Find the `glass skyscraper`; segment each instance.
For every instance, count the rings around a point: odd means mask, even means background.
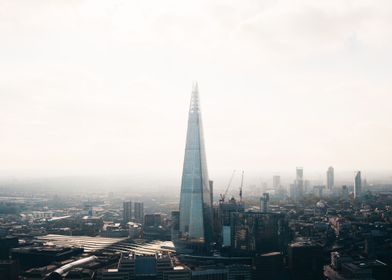
[[[204,142],[202,122],[199,99],[198,86],[196,82],[193,87],[189,112],[185,154],[183,168],[180,203],[180,236],[194,242],[201,242],[208,243],[212,241],[212,226],[213,222],[212,213],[212,191],[210,185],[207,168]]]

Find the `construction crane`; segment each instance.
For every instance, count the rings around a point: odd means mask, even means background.
[[[240,202],[242,202],[242,195],[243,185],[244,175],[244,171],[242,171],[242,175],[241,182],[240,190],[239,194],[240,198]]]
[[[220,203],[224,203],[225,202],[225,198],[228,192],[233,180],[236,170],[233,170],[232,174],[230,178],[229,182],[225,191],[224,194],[220,194],[220,199],[219,201]]]

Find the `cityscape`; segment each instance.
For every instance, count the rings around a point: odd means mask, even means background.
[[[392,5],[384,0],[378,6],[369,1],[332,1],[328,4],[316,4],[312,1],[266,1],[178,3],[132,3],[125,1],[39,1],[35,4],[0,1],[0,67],[0,249],[0,280],[373,280],[392,280],[392,219],[391,80],[386,74],[392,65],[389,41]]]
[[[372,185],[361,177],[361,171],[356,171],[350,185],[336,185],[334,167],[328,167],[325,176],[325,185],[312,185],[304,176],[304,168],[298,166],[295,171],[295,180],[288,186],[283,186],[279,175],[273,175],[272,185],[266,187],[263,194],[252,193],[247,195],[247,188],[243,185],[244,170],[241,175],[241,184],[237,195],[228,196],[236,171],[234,170],[225,191],[220,194],[214,193],[214,184],[208,175],[198,84],[194,83],[192,91],[189,112],[182,180],[179,200],[169,196],[142,196],[136,200],[125,200],[121,194],[99,193],[83,197],[76,194],[65,198],[58,195],[15,190],[6,187],[2,187],[1,208],[1,279],[98,279],[107,280],[122,279],[343,279],[390,279],[392,255],[392,185]]]

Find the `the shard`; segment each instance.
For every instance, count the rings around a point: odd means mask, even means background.
[[[195,242],[209,243],[212,239],[212,191],[210,186],[207,168],[204,141],[202,121],[199,99],[198,86],[196,82],[193,87],[189,112],[185,153],[182,178],[180,204],[180,233],[182,237]]]

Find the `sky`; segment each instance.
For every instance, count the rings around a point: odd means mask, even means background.
[[[208,164],[210,176],[229,178],[233,169],[242,170],[252,175],[291,172],[294,177],[296,165],[304,167],[305,172],[324,175],[328,166],[335,166],[335,172],[361,170],[371,172],[392,170],[392,2],[388,0],[239,0],[194,1],[104,0],[0,0],[0,174],[63,175],[123,174],[152,180],[180,182],[184,153],[188,109],[193,81],[198,81],[200,92]]]

